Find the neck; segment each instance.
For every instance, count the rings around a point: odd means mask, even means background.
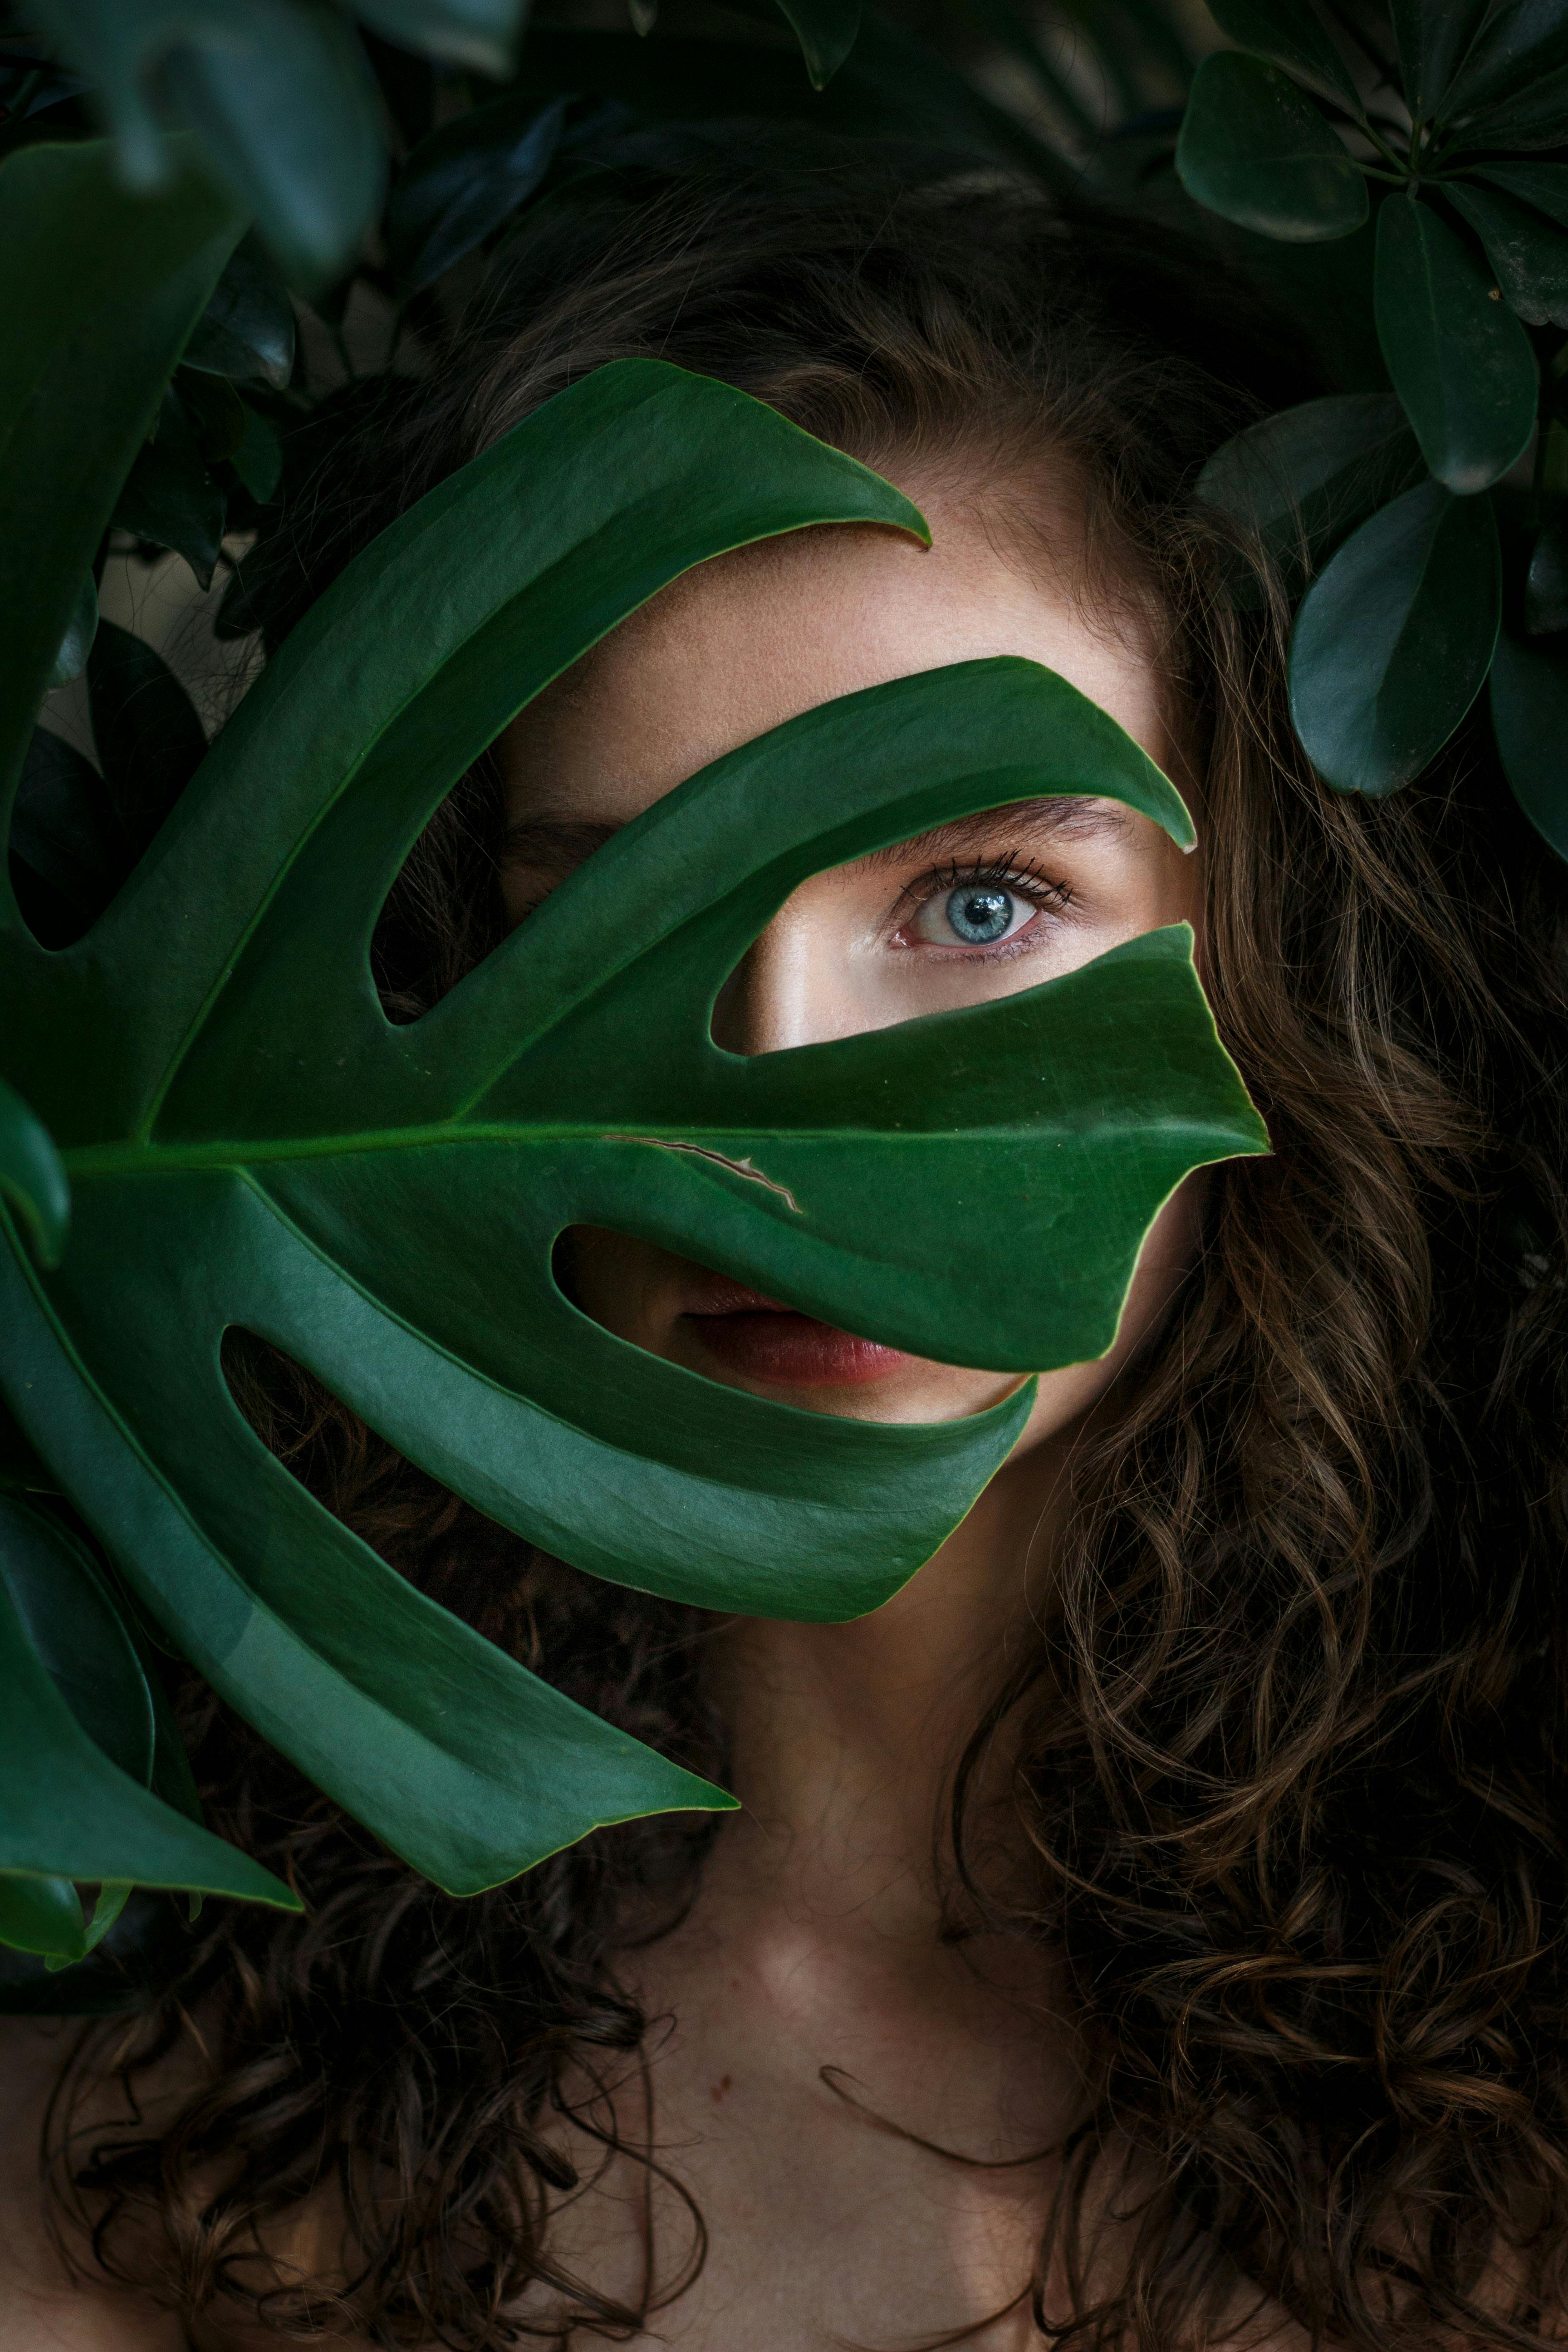
[[[1054,1549],[1062,1466],[1040,1446],[1005,1466],[948,1541],[892,1601],[871,1615],[839,1626],[745,1619],[728,1633],[715,1664],[734,1740],[733,1786],[744,1811],[726,1826],[715,1861],[719,1879],[752,1910],[876,1938],[929,1938],[940,1921],[940,1856],[952,1773],[979,1719],[1033,1633],[1032,1612]]]

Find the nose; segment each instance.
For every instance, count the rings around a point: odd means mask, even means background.
[[[775,916],[724,985],[716,1004],[712,1024],[713,1040],[730,1053],[757,1055],[865,1032],[897,1015],[877,1006],[869,942],[857,941],[850,891],[831,873],[805,883]]]

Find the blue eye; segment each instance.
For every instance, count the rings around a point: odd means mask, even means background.
[[[968,945],[984,946],[997,943],[1006,936],[1015,920],[1017,905],[1015,894],[994,884],[969,885],[954,889],[947,898],[944,911],[947,922],[955,936]]]

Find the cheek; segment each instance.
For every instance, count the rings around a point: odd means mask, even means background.
[[[557,1246],[556,1272],[563,1287],[585,1314],[617,1337],[658,1352],[669,1316],[668,1297],[684,1263],[653,1244],[616,1232],[589,1227],[573,1227]]]

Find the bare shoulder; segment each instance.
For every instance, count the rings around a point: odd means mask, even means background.
[[[182,2352],[186,2339],[177,2317],[105,2284],[99,2290],[73,2281],[60,2258],[47,2224],[40,2173],[41,2137],[51,2093],[73,2044],[76,2029],[69,2021],[0,2019],[0,2352]]]

